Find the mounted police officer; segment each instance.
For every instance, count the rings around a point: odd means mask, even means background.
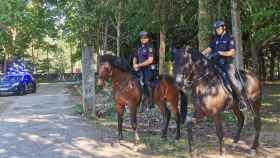
[[[154,80],[156,70],[155,61],[155,52],[153,47],[149,40],[149,37],[147,32],[145,31],[141,31],[139,35],[140,35],[141,44],[137,49],[133,57],[133,68],[138,72],[142,83],[144,88],[144,93],[148,99],[146,103],[147,103],[150,108],[154,107],[152,100],[152,89],[151,85],[153,80]]]
[[[233,91],[239,100],[240,104],[240,108],[242,111],[246,109],[248,104],[247,105],[247,100],[243,97],[245,96],[242,91],[242,85],[240,81],[236,76],[235,65],[234,67],[233,61],[236,51],[234,39],[226,32],[226,29],[224,21],[216,21],[213,26],[216,34],[214,38],[210,43],[208,47],[201,53],[208,56],[209,54],[210,60],[214,61],[218,66],[225,74],[225,78],[228,80]]]

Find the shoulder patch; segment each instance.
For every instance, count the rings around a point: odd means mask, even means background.
[[[150,54],[152,51],[153,53],[153,48],[151,46],[149,49]]]
[[[232,45],[234,45],[234,40],[231,40],[230,43]]]

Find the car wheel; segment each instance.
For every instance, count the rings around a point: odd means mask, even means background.
[[[37,90],[36,85],[37,84],[33,84],[32,93],[36,93]]]
[[[19,85],[17,93],[18,96],[21,96],[25,94],[25,86],[23,85]]]

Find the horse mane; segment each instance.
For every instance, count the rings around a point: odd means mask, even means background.
[[[200,64],[202,66],[207,66],[205,67],[210,68],[215,71],[215,64],[204,55],[199,51],[196,49],[191,49],[189,53],[191,53],[191,57],[193,62],[197,64]]]
[[[215,74],[217,74],[213,76],[218,78],[219,81],[220,79],[222,83],[223,82],[222,79],[223,81],[221,74],[220,76],[219,68],[217,68],[217,66],[210,60],[204,55],[199,51],[196,49],[192,49],[187,53],[191,53],[191,55],[192,61],[196,64],[200,64],[198,65],[204,67],[204,68],[209,70]]]
[[[128,72],[134,75],[136,75],[136,71],[133,70],[133,69],[128,62],[128,61],[123,58],[116,56],[108,54],[106,54],[99,57],[99,62],[101,63],[108,62],[111,66],[112,64],[112,67],[116,68],[124,72]]]
[[[201,52],[196,49],[192,49],[191,52],[191,56],[193,61],[196,62],[199,60],[200,61],[206,62],[209,63],[213,63],[211,61],[204,56]]]

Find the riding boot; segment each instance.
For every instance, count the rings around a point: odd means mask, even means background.
[[[153,109],[155,107],[153,101],[153,94],[152,87],[150,86],[148,86],[149,95],[148,98],[148,103],[149,107],[148,105],[149,109]]]
[[[150,96],[148,86],[144,84],[143,87],[143,103],[140,105],[142,105],[140,109],[142,110],[139,110],[143,112],[145,110],[143,109],[148,109],[150,104],[149,101]]]
[[[229,72],[229,75],[232,89],[234,93],[239,101],[240,110],[243,111],[247,110],[247,108],[249,104],[247,99],[246,98],[246,94],[243,89],[244,89],[244,88],[240,80],[236,77],[236,73],[234,68],[233,65],[230,65],[232,71]]]
[[[238,89],[234,86],[232,86],[233,88],[234,93],[238,99],[239,101],[240,110],[242,111],[246,111],[249,104],[248,105],[247,99],[245,99],[246,94],[243,93]]]

